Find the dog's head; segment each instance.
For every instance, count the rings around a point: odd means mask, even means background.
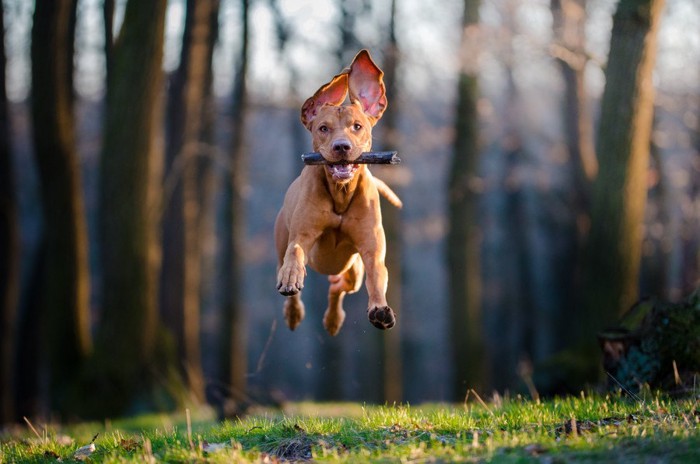
[[[322,87],[303,104],[301,111],[301,121],[312,134],[313,148],[331,163],[342,163],[326,165],[326,168],[336,182],[347,182],[352,179],[359,166],[351,163],[364,152],[371,150],[372,138],[371,131],[386,109],[387,102],[383,80],[383,73],[372,60],[367,50],[362,50],[357,55],[350,66]],[[343,104],[348,94],[350,98],[350,104]]]

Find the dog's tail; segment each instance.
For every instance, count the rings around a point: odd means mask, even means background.
[[[391,204],[400,209],[401,209],[403,205],[402,202],[396,193],[384,182],[376,177],[372,177],[380,194],[386,198]]]

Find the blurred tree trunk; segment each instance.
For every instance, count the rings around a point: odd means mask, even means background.
[[[371,6],[371,2],[359,1],[351,1],[339,0],[337,3],[340,11],[339,24],[340,41],[336,53],[337,59],[341,67],[341,69],[348,65],[355,55],[362,47],[362,43],[358,38],[356,32],[356,24],[362,21],[362,15],[370,10]]]
[[[598,351],[596,333],[612,323],[637,300],[644,213],[647,195],[647,177],[654,102],[654,91],[652,77],[656,54],[656,38],[664,2],[663,0],[620,0],[614,17],[605,88],[602,98],[597,150],[600,168],[592,190],[591,229],[585,249],[582,288],[584,311],[581,315],[582,342],[592,375],[597,371]]]
[[[590,201],[591,187],[598,171],[598,162],[594,146],[593,119],[590,113],[585,81],[585,68],[588,61],[586,46],[586,0],[551,0],[554,40],[552,52],[560,67],[565,87],[563,111],[564,127],[569,158],[573,169],[574,185],[573,212],[578,227],[575,246],[578,250],[578,257],[590,223]],[[574,274],[580,274],[580,263],[573,263]]]
[[[10,137],[10,125],[5,76],[6,67],[4,15],[3,5],[0,1],[0,425],[10,422],[14,417],[14,391],[16,348],[16,339],[19,293],[19,265],[20,243],[18,217]]]
[[[694,249],[690,250],[689,251],[687,260],[695,261],[691,265],[694,269],[693,275],[696,279],[700,278],[700,245],[699,247],[700,241],[696,236],[695,240],[689,239],[690,244],[695,245]],[[696,123],[695,130],[693,136],[695,151],[695,156],[696,162],[700,162],[700,125]],[[700,180],[697,175],[693,177],[691,192],[691,198],[697,199],[700,198]],[[692,222],[696,230],[700,224],[700,219],[696,216]],[[698,99],[698,94],[695,94],[695,98]],[[693,283],[697,286],[697,280]]]
[[[686,214],[682,221],[682,226],[685,230],[694,231],[687,234],[681,244],[683,260],[682,271],[682,277],[680,290],[677,295],[674,295],[676,301],[698,288],[698,282],[700,282],[700,237],[698,233],[700,226],[700,216],[697,214]],[[690,179],[690,184],[688,187],[688,193],[689,197],[697,202],[700,197],[700,176],[694,174]],[[700,162],[700,127],[696,122],[694,134],[691,131],[691,140],[693,141],[695,149],[695,163]],[[700,98],[697,93],[693,96],[696,103]]]
[[[498,193],[502,198],[502,206],[498,207],[497,220],[503,238],[489,260],[485,259],[482,273],[486,286],[499,288],[498,292],[491,292],[488,302],[482,301],[482,315],[489,334],[500,334],[499,338],[492,336],[483,341],[488,360],[488,386],[497,390],[506,390],[516,385],[519,365],[528,363],[533,354],[531,342],[535,323],[534,284],[530,269],[533,263],[529,247],[529,238],[537,224],[526,211],[528,191],[524,178],[530,155],[524,148],[521,121],[523,112],[521,108],[522,99],[516,81],[515,38],[518,33],[517,16],[519,0],[505,2],[501,12],[506,30],[510,32],[506,39],[504,66],[505,79],[504,104],[501,117],[502,123],[498,156],[502,158],[502,166],[496,181]],[[541,334],[541,339],[547,339],[546,334]],[[488,267],[496,272],[486,272]]]
[[[113,75],[114,35],[113,25],[115,9],[115,0],[103,0],[103,15],[104,47],[107,88],[110,86],[109,79]]]
[[[389,27],[389,39],[385,49],[383,69],[387,94],[392,102],[383,116],[381,125],[384,150],[397,150],[399,143],[399,132],[397,119],[399,98],[396,74],[399,58],[399,50],[396,37],[396,0],[392,0]],[[383,222],[387,242],[386,263],[389,274],[389,282],[386,299],[397,314],[401,315],[402,297],[402,222],[400,210],[382,198],[381,203]],[[403,400],[403,380],[401,346],[401,319],[392,330],[381,333],[383,345],[383,402],[388,404],[399,403]],[[377,170],[380,177],[399,194],[398,189],[404,169],[395,166]]]
[[[174,335],[178,360],[181,364],[183,378],[187,379],[187,383],[194,400],[204,402],[204,379],[201,363],[200,336],[200,296],[202,243],[199,236],[200,222],[198,155],[202,124],[202,111],[209,72],[207,67],[213,47],[210,15],[217,6],[213,0],[187,0],[180,64],[170,79],[167,115],[166,170],[163,227],[163,259],[161,281],[161,312],[165,326]]]
[[[89,317],[89,273],[87,229],[82,194],[78,156],[76,151],[72,80],[73,68],[73,41],[77,0],[38,0],[36,4],[32,34],[32,109],[35,150],[39,173],[46,245],[46,269],[41,295],[43,338],[49,377],[50,407],[62,413],[70,411],[71,383],[75,383],[78,371],[91,348]]]
[[[308,142],[306,128],[299,122],[299,109],[304,100],[301,96],[298,88],[300,80],[299,71],[295,65],[291,55],[288,51],[287,47],[295,30],[293,22],[284,17],[281,7],[283,0],[269,0],[275,23],[275,28],[278,42],[280,58],[289,73],[289,81],[288,98],[290,103],[289,122],[292,144],[291,152],[297,154],[302,153],[306,150]],[[289,184],[299,175],[304,166],[295,159],[292,166],[289,170],[290,176]],[[327,298],[327,292],[323,291],[322,298]],[[315,286],[306,285],[312,291]],[[312,278],[313,274],[307,276]]]
[[[228,179],[224,183],[225,214],[224,219],[224,235],[225,239],[223,264],[224,288],[223,306],[224,316],[222,343],[223,350],[222,357],[223,378],[230,388],[230,399],[234,402],[224,407],[224,415],[228,416],[240,412],[240,401],[246,399],[247,381],[247,350],[246,323],[244,311],[245,278],[246,216],[247,165],[245,132],[248,109],[248,98],[246,82],[248,71],[248,62],[250,42],[250,31],[249,0],[241,0],[241,48],[234,86],[231,125],[230,169]]]
[[[158,334],[157,289],[160,252],[158,237],[158,210],[160,206],[162,157],[159,146],[160,134],[163,41],[166,0],[141,1],[129,0],[126,6],[123,24],[112,50],[112,75],[108,77],[102,154],[100,167],[101,185],[99,198],[100,208],[99,226],[102,264],[102,314],[95,363],[98,378],[96,387],[101,397],[100,413],[108,415],[125,412],[134,401],[144,398],[154,385],[153,359]]]
[[[550,356],[566,347],[570,341],[571,319],[580,307],[581,293],[580,285],[583,249],[590,222],[590,198],[592,184],[597,174],[598,166],[594,144],[593,121],[589,106],[585,80],[585,72],[588,61],[586,46],[586,0],[550,0],[553,19],[553,40],[551,51],[559,66],[564,86],[564,95],[561,111],[571,179],[570,187],[567,193],[567,199],[571,209],[567,215],[560,215],[559,226],[550,233],[557,234],[566,242],[556,257],[552,278],[557,285],[552,293],[558,295],[554,311],[537,320],[537,328],[549,337],[536,337],[538,344],[545,338],[549,341],[541,352],[545,352]],[[538,374],[538,387],[545,395],[550,388],[560,388],[561,370],[540,368]],[[551,239],[556,241],[555,235],[550,235]]]
[[[456,110],[455,137],[447,187],[448,217],[447,254],[450,319],[450,341],[454,371],[452,399],[462,399],[469,388],[479,389],[485,386],[484,346],[480,297],[481,287],[479,256],[479,231],[476,220],[477,196],[473,186],[477,174],[479,150],[478,129],[478,52],[477,33],[479,25],[479,0],[464,0],[462,41],[460,51],[461,63],[458,78],[458,101]]]
[[[44,375],[39,367],[40,359],[40,348],[36,342],[42,338],[40,330],[42,316],[41,311],[41,303],[42,297],[40,292],[35,291],[45,279],[47,262],[46,257],[46,240],[42,238],[34,254],[30,256],[30,262],[26,278],[27,284],[22,286],[19,299],[21,303],[19,311],[20,316],[17,322],[17,328],[15,368],[15,410],[14,421],[19,422],[24,417],[34,417],[47,416],[48,412],[42,409],[39,380]]]
[[[217,246],[216,196],[220,188],[220,175],[216,168],[216,159],[220,157],[216,141],[216,133],[217,107],[216,98],[213,92],[213,64],[214,52],[219,33],[219,22],[220,0],[213,0],[213,5],[209,13],[210,33],[208,37],[207,54],[203,101],[200,114],[201,120],[200,138],[202,142],[198,151],[199,155],[197,163],[198,189],[198,202],[200,206],[198,233],[201,245],[200,254],[200,280],[201,284],[200,293],[201,304],[203,313],[208,310],[216,310],[218,293]],[[203,351],[216,350],[215,336],[209,340],[205,339],[202,347]],[[212,362],[208,366],[202,366],[207,377],[207,367],[211,370]]]
[[[587,207],[590,184],[596,176],[598,168],[594,145],[593,130],[585,83],[585,68],[587,61],[585,26],[587,17],[586,12],[586,0],[551,0],[551,6],[553,21],[554,42],[552,48],[552,52],[560,67],[565,86],[564,123],[568,151],[574,167],[577,192],[584,197],[578,201],[584,203],[577,208]]]
[[[644,251],[641,258],[639,286],[641,295],[650,295],[656,298],[671,299],[670,291],[671,255],[673,244],[681,233],[679,229],[680,222],[671,209],[678,201],[674,191],[668,188],[667,176],[663,156],[660,149],[652,140],[650,148],[650,169],[656,172],[657,182],[649,186],[647,203],[656,205],[646,216],[647,227],[653,227],[657,224],[663,227],[664,235],[657,240],[646,233],[642,248]],[[686,240],[681,240],[681,244],[686,244]]]

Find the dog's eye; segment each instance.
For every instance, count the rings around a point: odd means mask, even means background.
[[[318,129],[319,131],[325,133],[329,131],[329,130],[328,126],[324,125],[320,125]]]
[[[356,122],[353,126],[353,129],[356,131],[358,131],[362,129],[364,127],[361,124],[357,123]]]

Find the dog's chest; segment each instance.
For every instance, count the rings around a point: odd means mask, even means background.
[[[344,233],[340,227],[335,228],[326,228],[317,241],[318,245],[323,248],[334,249],[346,242],[350,242],[349,237]]]
[[[349,261],[353,254],[357,252],[355,245],[346,234],[339,229],[333,228],[329,228],[324,230],[310,251],[309,258],[309,265],[315,270],[320,273],[330,275],[341,273],[346,268]]]

